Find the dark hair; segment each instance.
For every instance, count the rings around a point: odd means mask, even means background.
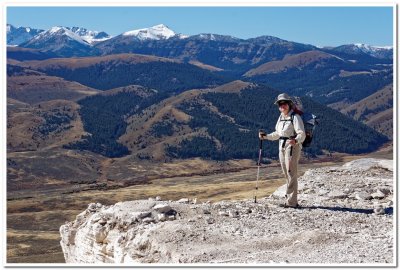
[[[288,104],[289,108],[289,111],[293,109],[293,103],[291,101],[283,100],[281,101],[280,101],[276,104],[278,104],[278,106],[283,103]]]

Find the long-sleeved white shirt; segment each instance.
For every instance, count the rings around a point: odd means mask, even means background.
[[[266,140],[277,140],[281,137],[287,137],[296,139],[298,144],[301,146],[306,137],[304,126],[304,124],[300,115],[296,114],[293,115],[293,125],[291,121],[291,114],[294,112],[291,110],[286,117],[282,113],[279,117],[275,127],[275,131],[271,133],[266,135]],[[288,146],[288,144],[285,145]]]

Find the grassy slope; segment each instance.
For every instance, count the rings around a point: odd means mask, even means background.
[[[7,79],[7,97],[19,100],[26,103],[33,104],[46,101],[59,99],[77,101],[77,100],[87,96],[93,95],[99,92],[98,90],[82,85],[76,82],[68,81],[58,77],[42,75],[30,76],[26,76],[9,76]]]
[[[353,104],[342,109],[341,112],[344,114],[354,118],[355,120],[362,121],[369,126],[391,138],[393,138],[393,85],[389,84],[382,89],[371,95]]]
[[[55,100],[38,103],[35,105],[31,105],[19,102],[12,99],[7,99],[7,152],[20,151],[54,148],[59,148],[63,145],[78,140],[84,133],[83,126],[78,111],[79,105],[72,101],[64,100]]]

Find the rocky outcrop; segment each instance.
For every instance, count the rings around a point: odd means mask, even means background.
[[[93,203],[72,222],[68,222],[60,228],[62,249],[67,263],[121,263],[125,264],[150,263],[254,263],[258,264],[303,263],[341,264],[346,263],[381,263],[389,265],[394,264],[393,241],[393,160],[361,159],[340,166],[315,169],[307,171],[299,180],[299,201],[301,208],[283,208],[277,205],[283,200],[285,186],[275,191],[270,197],[261,199],[256,203],[252,200],[196,203],[196,201],[187,198],[177,201],[164,201],[160,198],[145,200],[122,202],[109,206]]]

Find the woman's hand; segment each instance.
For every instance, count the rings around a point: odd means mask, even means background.
[[[289,141],[288,139],[288,143],[291,145],[294,145],[298,142],[294,139],[290,139]]]

